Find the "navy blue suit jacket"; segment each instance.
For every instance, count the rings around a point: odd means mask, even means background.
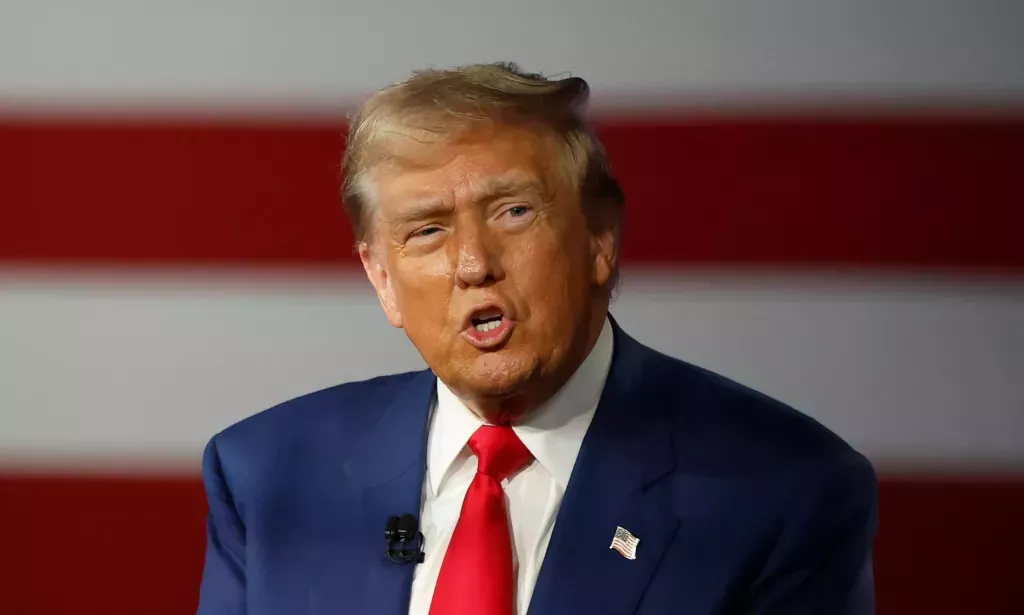
[[[603,395],[573,470],[530,604],[530,615],[601,614],[719,614],[816,613],[835,615],[874,612],[871,554],[877,516],[877,481],[869,461],[810,418],[735,383],[642,346],[615,326],[615,355]],[[238,423],[211,439],[204,456],[204,477],[209,501],[208,546],[199,610],[200,615],[405,615],[409,606],[413,566],[398,566],[385,559],[383,529],[388,516],[420,511],[429,415],[435,388],[434,374],[425,371],[342,385],[295,399]],[[618,525],[640,538],[635,560],[627,560],[608,546]]]

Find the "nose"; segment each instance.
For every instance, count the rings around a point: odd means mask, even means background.
[[[456,244],[458,252],[456,258],[456,280],[458,285],[463,288],[486,285],[501,279],[504,275],[500,262],[498,246],[495,245],[494,239],[483,225],[471,224],[462,224],[456,231]]]

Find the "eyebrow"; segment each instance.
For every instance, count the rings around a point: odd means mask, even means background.
[[[530,193],[534,193],[543,198],[546,193],[545,186],[537,180],[512,177],[492,177],[482,181],[480,185],[474,192],[473,201],[479,203],[502,197]]]
[[[478,204],[487,202],[501,197],[532,193],[544,198],[546,193],[545,186],[538,180],[512,177],[491,177],[481,181],[473,193],[473,201]],[[453,208],[446,204],[440,199],[429,197],[413,201],[408,209],[390,218],[389,222],[395,225],[402,225],[450,214]]]
[[[414,201],[408,209],[392,217],[389,222],[400,225],[432,218],[451,213],[452,209],[451,206],[445,204],[442,200],[434,198],[427,198],[420,200]]]

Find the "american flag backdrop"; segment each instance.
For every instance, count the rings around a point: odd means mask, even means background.
[[[202,565],[205,502],[198,476],[202,445],[218,429],[280,401],[340,382],[423,367],[403,333],[389,328],[352,252],[352,237],[337,198],[346,113],[365,94],[424,66],[509,59],[546,74],[572,73],[592,82],[594,118],[628,199],[621,292],[611,311],[627,331],[648,345],[750,385],[815,417],[872,458],[882,478],[876,569],[880,614],[1016,613],[1024,593],[1024,276],[1024,4],[994,0],[967,2],[833,0],[638,2],[564,0],[497,3],[439,0],[426,9],[411,0],[325,2],[310,0],[92,2],[0,2],[0,614],[171,614],[194,611]]]

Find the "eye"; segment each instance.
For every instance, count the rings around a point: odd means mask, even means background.
[[[418,228],[408,233],[405,238],[404,243],[408,245],[414,245],[425,246],[437,244],[444,234],[444,227],[435,224]]]
[[[506,223],[519,223],[528,220],[534,212],[534,208],[530,204],[524,203],[515,203],[504,207],[499,211],[495,220]]]
[[[491,222],[497,227],[509,232],[516,232],[528,229],[536,217],[536,209],[529,203],[516,202],[503,205]]]
[[[441,228],[434,226],[429,226],[417,230],[413,232],[409,238],[429,237],[438,233],[441,231]]]

